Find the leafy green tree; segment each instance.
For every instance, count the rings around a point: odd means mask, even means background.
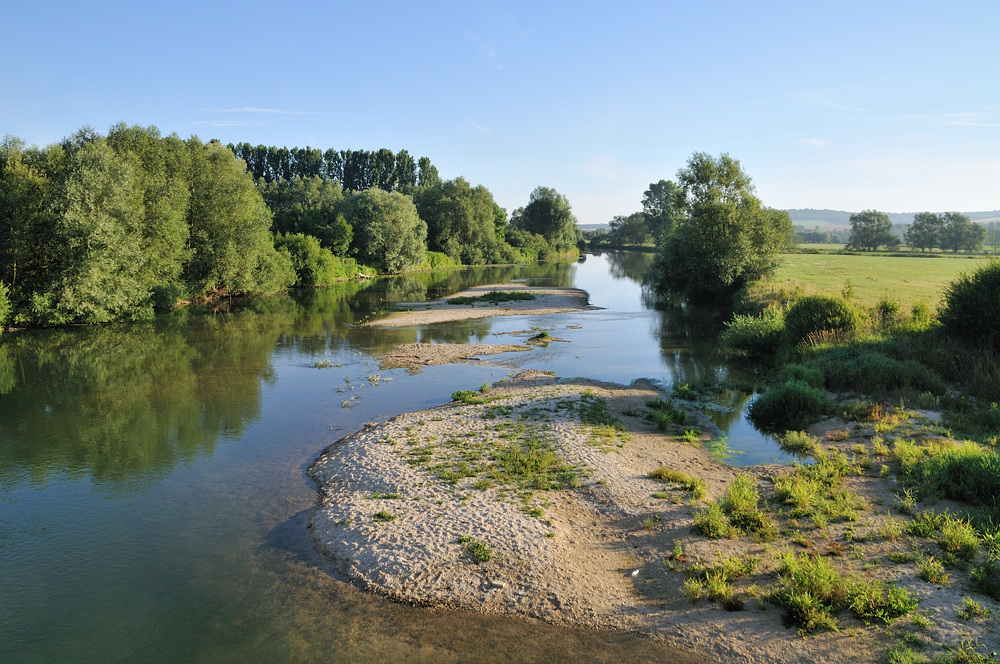
[[[58,145],[50,146],[43,151],[36,148],[28,148],[18,139],[7,135],[0,144],[0,277],[10,288],[12,302],[25,301],[33,291],[45,288],[49,266],[53,264],[52,227],[56,218],[51,206],[55,188],[65,176],[67,160],[64,149]]]
[[[347,197],[337,206],[336,211],[342,213],[353,229],[352,254],[363,264],[374,268],[383,273],[395,273],[417,265],[423,262],[426,250],[427,224],[420,218],[410,197],[396,192],[388,192],[378,189],[368,189]]]
[[[641,245],[647,243],[651,237],[650,229],[642,212],[637,212],[627,216],[621,215],[614,217],[609,224],[610,230],[610,239],[611,243],[618,246],[633,245]]]
[[[430,250],[443,252],[467,265],[500,262],[502,255],[500,244],[497,239],[497,206],[491,193],[483,186],[472,187],[464,178],[459,178],[422,187],[415,193],[414,200],[419,215],[427,224],[428,230],[427,243]]]
[[[299,233],[286,234],[278,234],[275,238],[275,247],[280,251],[285,250],[289,255],[297,276],[294,286],[299,287],[311,287],[327,285],[335,283],[340,276],[337,262],[330,250],[322,246],[316,237]]]
[[[1000,347],[1000,261],[994,259],[970,273],[964,274],[945,288],[944,303],[939,314],[939,318],[948,336],[966,342],[973,347],[984,348],[994,352]]]
[[[189,202],[190,154],[184,142],[175,135],[163,138],[156,127],[126,126],[123,122],[111,127],[107,140],[117,157],[130,165],[142,199],[144,215],[140,230],[144,259],[136,277],[146,287],[157,292],[174,292],[179,290],[188,237],[187,214]]]
[[[149,286],[141,280],[145,257],[142,244],[144,214],[141,192],[132,168],[118,157],[103,138],[82,143],[72,156],[67,176],[55,193],[50,243],[52,263],[47,269],[45,286],[31,294],[31,314],[35,321],[48,324],[63,324],[73,322],[96,323],[140,315],[151,294]]]
[[[441,179],[437,168],[431,162],[429,158],[425,157],[421,157],[418,161],[417,182],[418,187],[430,186],[440,183]]]
[[[678,173],[678,180],[685,194],[687,215],[677,220],[661,240],[658,255],[658,290],[669,293],[716,298],[730,294],[746,284],[765,277],[778,266],[780,251],[794,238],[794,228],[787,213],[761,206],[750,178],[742,169],[738,161],[725,153],[716,158],[706,153],[695,153]]]
[[[884,245],[889,249],[896,247],[900,243],[899,239],[892,234],[892,224],[889,218],[885,213],[873,210],[865,210],[850,216],[851,231],[848,248],[866,251],[877,251],[879,247]]]
[[[952,252],[965,251],[980,251],[986,238],[986,228],[982,225],[973,223],[967,215],[953,212],[941,214],[941,248]]]
[[[9,320],[12,308],[9,298],[9,290],[3,282],[0,282],[0,332]]]
[[[571,251],[577,244],[577,222],[567,198],[550,187],[539,186],[531,193],[527,207],[517,209],[512,217],[512,225],[543,237],[554,252],[563,253]]]
[[[352,230],[341,215],[336,214],[336,206],[343,198],[343,193],[337,181],[323,179],[318,176],[296,177],[292,181],[276,180],[269,182],[258,180],[258,187],[273,215],[272,227],[275,232],[286,233],[304,233],[318,238],[323,246],[331,250],[335,256],[345,256],[352,238]]]
[[[230,293],[235,294],[276,292],[294,283],[296,277],[288,255],[275,250],[270,229],[271,215],[246,168],[228,149],[217,143],[202,144],[196,137],[188,140],[192,164],[191,199],[188,218],[192,253],[185,267],[185,278],[193,293]]]
[[[928,212],[914,214],[914,220],[906,232],[906,242],[908,246],[925,251],[940,246],[941,234],[943,227],[943,220],[936,214]]]
[[[650,233],[654,239],[660,238],[670,231],[674,224],[685,217],[687,202],[683,189],[672,181],[661,180],[655,183],[651,183],[649,187],[644,193],[642,203],[644,217]]]

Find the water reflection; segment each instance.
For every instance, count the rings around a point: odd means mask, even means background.
[[[0,348],[15,372],[0,400],[0,481],[43,483],[54,473],[87,473],[99,482],[121,482],[135,474],[158,475],[177,463],[211,451],[219,439],[238,439],[248,423],[260,417],[262,387],[275,379],[270,360],[276,334],[261,331],[257,315],[227,316],[223,318],[207,316],[183,323],[183,334],[172,319],[155,324],[45,331],[6,335]]]

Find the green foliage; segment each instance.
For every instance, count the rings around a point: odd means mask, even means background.
[[[789,309],[785,315],[784,322],[788,338],[794,343],[804,341],[817,332],[832,332],[842,337],[850,338],[856,335],[862,328],[864,319],[859,310],[842,298],[820,295],[809,295],[798,299]]]
[[[715,158],[705,153],[695,153],[678,173],[678,179],[686,200],[687,216],[676,220],[660,239],[658,289],[663,292],[695,296],[717,297],[733,293],[742,286],[771,274],[778,264],[778,254],[795,232],[787,213],[762,207],[750,179],[743,171],[738,161],[725,154]]]
[[[776,432],[795,429],[800,430],[831,412],[832,402],[826,392],[799,380],[792,379],[768,389],[751,403],[748,409],[748,417],[755,426],[764,431]]]
[[[805,455],[813,455],[819,448],[819,439],[803,431],[790,431],[779,437],[779,444],[782,449],[788,452]]]
[[[666,466],[659,466],[647,475],[650,478],[673,484],[680,484],[685,490],[690,491],[693,497],[700,500],[705,497],[706,491],[705,484],[703,480]]]
[[[884,245],[889,249],[894,248],[900,244],[900,240],[892,234],[892,224],[889,218],[885,213],[873,210],[865,210],[850,216],[851,232],[848,248],[870,251],[876,251],[878,247]]]
[[[943,307],[939,313],[939,318],[946,332],[949,336],[980,348],[995,350],[1000,346],[1000,261],[994,260],[969,274],[964,274],[946,288]]]
[[[373,513],[372,516],[373,520],[377,522],[383,522],[381,523],[390,522],[395,520],[399,517],[397,515],[383,510]]]
[[[716,502],[697,512],[694,517],[693,530],[700,535],[713,539],[721,539],[735,536],[737,532],[726,517],[720,504]]]
[[[499,217],[496,213],[498,207],[489,191],[483,185],[473,187],[462,177],[419,188],[414,195],[414,202],[420,217],[427,225],[427,243],[430,250],[444,253],[466,265],[503,262],[509,253],[501,248],[503,232],[497,228],[499,223],[506,227],[506,216]]]
[[[861,621],[868,625],[876,623],[889,625],[899,618],[917,610],[917,599],[910,591],[890,583],[876,580],[862,582],[855,582],[850,589],[850,608]]]
[[[577,238],[577,222],[567,198],[552,188],[539,186],[531,193],[528,205],[512,213],[511,224],[518,228],[542,237],[551,249],[557,253],[567,253],[575,250]]]
[[[55,217],[47,242],[52,258],[45,280],[33,295],[31,316],[34,321],[49,324],[63,324],[73,322],[98,323],[135,315],[150,296],[150,288],[140,280],[141,267],[145,260],[141,239],[143,208],[132,167],[118,159],[104,140],[97,140],[83,144],[70,159],[65,177],[55,192],[55,200],[52,204]]]
[[[494,558],[494,550],[486,543],[464,535],[458,542],[464,544],[464,548],[473,558],[478,565],[490,561]]]
[[[0,332],[9,320],[12,308],[9,298],[9,290],[4,283],[0,280]]]
[[[970,441],[958,442],[952,441],[919,445],[914,442],[900,439],[895,442],[893,452],[900,464],[900,475],[907,484],[918,488],[927,495],[953,498],[975,505],[993,506],[1000,491],[1000,456],[993,450]]]
[[[295,287],[310,287],[327,285],[353,277],[357,273],[356,264],[353,259],[338,259],[314,237],[300,233],[290,233],[286,235],[279,234],[275,236],[274,244],[277,249],[286,251],[290,256],[296,275]]]
[[[909,388],[938,395],[945,393],[946,385],[940,376],[916,360],[899,360],[884,352],[878,345],[859,343],[853,345],[825,348],[818,352],[808,366],[817,367],[824,377],[824,384],[829,390],[844,391],[852,390],[868,394],[884,393],[903,388]]]
[[[735,355],[757,360],[775,355],[784,340],[784,314],[778,307],[768,307],[757,316],[747,315],[737,315],[727,323],[720,342]]]
[[[216,143],[203,144],[195,138],[188,141],[192,166],[191,201],[188,217],[192,253],[185,267],[185,278],[194,293],[218,292],[236,294],[277,292],[294,283],[295,275],[289,255],[276,252],[270,230],[271,215],[248,173],[228,149]]]
[[[647,401],[646,404],[651,410],[647,417],[651,421],[656,424],[661,431],[667,430],[673,424],[682,425],[687,422],[687,412],[674,406],[673,403],[665,401],[661,399]]]
[[[375,189],[367,189],[348,197],[336,206],[336,211],[343,214],[353,229],[351,251],[360,263],[373,267],[382,273],[395,273],[420,264],[425,259],[427,226],[420,218],[411,200],[403,194]]]
[[[454,269],[462,266],[461,263],[457,260],[441,252],[427,251],[425,254],[425,261],[415,269],[424,270]]]
[[[519,291],[499,291],[493,290],[481,296],[470,296],[452,297],[447,300],[448,304],[455,305],[468,305],[479,302],[493,304],[497,304],[510,301],[528,301],[536,299],[535,295],[527,292]]]
[[[838,623],[832,614],[847,604],[847,583],[829,559],[800,554],[783,553],[779,559],[779,583],[772,595],[773,601],[784,608],[790,620],[799,626],[806,633],[836,629]]]

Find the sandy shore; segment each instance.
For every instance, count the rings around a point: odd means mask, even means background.
[[[691,530],[696,511],[720,497],[739,471],[765,480],[788,470],[781,465],[738,469],[712,460],[704,445],[718,430],[687,401],[688,427],[700,430],[699,440],[683,443],[675,431],[661,433],[645,419],[648,401],[665,397],[643,380],[627,387],[578,379],[562,380],[530,370],[451,404],[371,425],[327,448],[308,471],[319,488],[319,500],[308,525],[314,544],[348,581],[392,599],[415,604],[512,615],[554,623],[639,632],[711,662],[782,662],[879,662],[890,634],[895,644],[908,632],[930,644],[956,644],[973,637],[984,647],[998,647],[991,622],[972,623],[956,616],[968,591],[967,582],[941,587],[918,580],[914,564],[889,564],[884,558],[915,549],[912,540],[875,536],[893,518],[888,509],[898,488],[877,473],[849,479],[847,486],[872,505],[862,521],[830,525],[809,535],[813,555],[835,555],[845,571],[891,582],[915,592],[929,626],[866,626],[849,614],[838,614],[841,630],[805,637],[784,622],[782,610],[768,605],[766,589],[777,581],[777,556],[791,546],[789,539],[760,543],[748,538],[709,540]],[[690,602],[683,587],[687,575],[672,563],[712,565],[721,556],[756,556],[762,561],[756,573],[740,582],[741,610],[729,610],[704,598]],[[514,441],[532,441],[541,453],[553,453],[563,465],[547,489],[529,486],[505,471],[504,458]],[[649,471],[664,465],[704,480],[708,495],[696,502],[683,488],[648,478]],[[625,426],[623,431],[587,424],[585,413],[598,401]],[[844,423],[831,420],[816,426],[817,433]],[[671,562],[669,552],[682,548],[683,558]],[[989,598],[976,594],[984,606],[997,608]]]
[[[498,316],[537,315],[593,310],[602,308],[589,305],[587,292],[580,289],[560,287],[530,287],[516,283],[506,283],[481,286],[460,292],[443,299],[416,303],[400,303],[396,306],[405,310],[394,313],[385,318],[371,321],[366,324],[382,327],[402,327]],[[459,305],[449,304],[449,300],[459,297],[479,297],[493,291],[511,291],[531,294],[535,299],[511,301],[494,304],[483,302]]]

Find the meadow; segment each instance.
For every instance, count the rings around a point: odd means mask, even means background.
[[[783,254],[781,264],[771,281],[773,288],[794,291],[800,286],[803,294],[842,295],[849,280],[852,291],[852,298],[855,303],[866,308],[874,307],[886,294],[898,301],[903,309],[908,311],[915,302],[922,300],[933,308],[939,306],[945,286],[964,273],[971,272],[982,265],[990,257],[978,256],[936,254],[932,256],[918,257],[878,255],[814,254]]]

